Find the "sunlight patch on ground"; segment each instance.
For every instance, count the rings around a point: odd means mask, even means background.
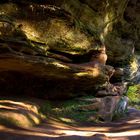
[[[71,119],[67,118],[61,118],[63,117],[59,118],[64,122],[69,123],[73,123],[75,122]]]
[[[73,136],[73,135],[77,136],[81,136],[88,137],[92,136],[96,134],[103,134],[108,137],[124,137],[140,135],[140,130],[129,131],[125,132],[113,133],[109,132],[111,133],[107,132],[109,133],[102,133],[90,131],[83,131],[67,130],[54,130],[48,129],[47,131],[47,129],[44,131],[36,132],[38,131],[30,131],[26,130],[28,131],[21,130],[15,131],[16,130],[2,128],[0,127],[1,128],[0,130],[2,129],[3,132],[9,132],[13,134],[17,134],[21,135],[32,136],[32,135],[34,136],[49,137],[53,137],[68,136]]]
[[[129,131],[125,132],[113,133],[109,132],[111,133],[107,132],[109,133],[100,133],[101,134],[103,134],[107,136],[108,137],[119,137],[123,136],[121,137],[130,136],[140,135],[140,130],[136,130],[134,131]],[[85,131],[79,131],[67,130],[63,130],[62,132],[65,133],[66,136],[76,135],[77,136],[93,136],[91,135],[99,134],[99,133],[99,132]],[[61,129],[60,131],[61,133]]]
[[[137,124],[135,123],[140,124],[140,120],[138,119],[133,119],[135,120],[131,120],[126,123],[131,124]]]
[[[23,127],[17,131],[17,129],[13,129],[0,125],[0,132],[7,132],[13,134],[23,135],[28,136],[34,136],[38,137],[39,136],[43,138],[48,137],[53,137],[70,136],[74,136],[72,135],[79,136],[90,137],[96,134],[102,134],[108,137],[112,137],[112,138],[116,137],[117,140],[120,137],[126,137],[140,135],[140,125],[139,113],[139,111],[135,117],[130,120],[125,120],[125,123],[120,122],[115,124],[114,122],[109,125],[100,124],[100,126],[89,126],[82,127],[75,124],[75,126],[73,126],[66,124],[62,123],[62,121],[66,122],[70,122],[73,120],[63,117],[61,117],[61,122],[59,119],[59,121],[54,118],[49,118],[49,120],[42,124],[35,127],[28,127],[30,128]],[[13,109],[16,105],[20,107],[26,107],[28,111],[28,103],[27,106],[25,101],[25,103],[8,100],[0,100],[0,106],[1,108],[5,107],[6,104],[8,108],[9,107],[13,107]],[[29,104],[29,108],[33,106],[33,104]],[[59,111],[59,108],[55,108],[55,109]],[[8,106],[12,104],[14,106]],[[130,114],[133,115],[133,112]],[[18,118],[17,116],[14,118]]]
[[[17,101],[12,101],[12,100],[0,100],[0,104],[4,104],[4,106],[1,105],[1,107],[4,107],[5,106],[7,109],[8,107],[12,109],[12,108],[14,109],[14,108],[20,108],[22,107],[28,109],[28,110],[33,110],[34,112],[38,112],[38,108],[40,107],[31,103],[31,102],[30,103],[27,103],[27,102],[24,103],[24,102],[17,102]],[[18,106],[18,105],[20,105]],[[19,107],[19,106],[21,106]],[[9,105],[8,104],[9,104]]]

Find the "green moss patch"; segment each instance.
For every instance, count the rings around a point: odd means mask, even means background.
[[[90,118],[91,116],[95,116],[96,114],[96,110],[89,111],[87,110],[88,111],[80,110],[79,108],[80,106],[89,104],[89,102],[77,100],[78,99],[74,99],[70,100],[64,101],[55,102],[57,101],[52,102],[48,101],[44,104],[40,110],[40,112],[44,114],[47,118],[49,116],[54,118],[64,123],[72,124],[73,125],[79,123],[89,122],[91,121]],[[85,96],[84,98],[86,98]]]

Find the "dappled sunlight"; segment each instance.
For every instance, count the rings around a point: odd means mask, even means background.
[[[108,137],[121,137],[121,136],[123,137],[128,136],[126,137],[131,136],[139,135],[140,134],[140,130],[138,130],[127,132],[112,133],[111,132],[105,133],[96,132],[92,131],[86,131],[88,132],[84,131],[85,132],[81,131],[78,131],[68,130],[64,130],[61,132],[65,133],[66,136],[76,135],[77,136],[91,136],[96,134],[100,134],[98,133],[103,134]]]
[[[4,133],[5,132],[18,135],[32,136],[50,137],[59,137],[61,134],[61,132],[57,134],[50,132],[50,135],[48,130],[48,134],[46,133],[39,132],[31,131],[27,129],[28,130],[22,130],[22,129],[21,127],[21,131],[19,127],[18,131],[13,129],[8,128],[4,128],[3,130],[3,126],[1,130],[0,128],[0,132]]]
[[[132,131],[121,132],[117,133],[104,133],[106,136],[111,137],[126,137],[133,136],[140,135],[140,129]]]
[[[5,109],[12,110],[16,110],[17,108],[9,106],[0,105],[0,109]]]
[[[134,123],[140,124],[140,119],[135,119],[127,121],[127,124],[136,124]]]
[[[42,128],[32,128],[21,130],[23,129],[18,129],[18,131],[13,129],[2,127],[0,127],[1,132],[6,132],[8,133],[22,135],[26,136],[30,136],[39,137],[37,136],[44,138],[42,137],[49,138],[49,137],[53,138],[57,137],[58,138],[64,136],[79,136],[87,138],[98,134],[103,135],[107,137],[114,138],[135,136],[140,134],[140,130],[129,131],[123,132],[113,132],[113,134],[110,130],[110,132],[98,132],[94,131],[94,127],[89,129],[92,129],[92,131],[86,131],[74,130],[68,129],[70,130],[64,129],[50,129],[46,128],[48,129]]]
[[[93,76],[96,77],[100,75],[101,71],[98,70],[100,69],[94,68],[92,72]]]
[[[71,119],[67,118],[60,117],[60,120],[66,123],[75,123],[75,121]]]
[[[1,106],[0,107],[4,107],[4,104],[6,105],[5,107],[9,107],[10,105],[10,107],[14,108],[17,107],[15,108],[22,107],[23,107],[29,110],[35,109],[33,110],[37,112],[37,107],[32,104],[34,103],[30,103],[30,104],[26,102],[27,103],[21,102],[19,102],[11,100],[0,100],[0,104]],[[8,105],[9,103],[9,106],[7,106]],[[3,105],[1,105],[2,103]],[[12,105],[13,106],[11,106],[11,105]]]
[[[7,126],[19,126],[28,127],[33,125],[38,124],[41,122],[41,117],[44,117],[40,115],[42,114],[39,114],[38,107],[37,105],[33,105],[33,103],[20,102],[16,101],[8,100],[0,100],[0,124]]]
[[[105,26],[103,31],[100,35],[101,40],[104,42],[106,37],[111,31],[114,18],[114,16],[112,12],[108,13],[110,12],[107,12],[104,18],[104,24]]]
[[[84,76],[88,76],[89,75],[88,72],[81,72],[74,74],[79,77]]]
[[[137,0],[132,0],[128,3],[129,0],[72,0],[19,0],[1,0],[0,3],[0,95],[0,139],[33,140],[122,140],[130,140],[136,137],[140,138],[140,99],[140,85],[129,86],[135,83],[135,78],[138,73],[140,60],[134,54],[140,52],[138,47],[139,41],[139,20],[137,20],[138,6]],[[129,106],[137,107],[137,109],[131,108]]]
[[[132,61],[131,63],[130,61],[130,65],[131,69],[135,72],[138,71],[138,66],[139,68],[137,61],[137,59],[135,57]]]
[[[104,35],[105,37],[108,33],[108,29],[110,25],[109,22],[110,22],[110,18],[109,15],[111,14],[107,13],[105,17],[104,21],[106,25],[106,27],[104,29]]]
[[[61,132],[65,133],[66,136],[70,136],[74,135],[79,136],[91,136],[97,134],[97,132],[94,132],[90,131],[92,132],[89,131],[85,132],[87,131],[82,132],[84,131],[80,131],[68,130],[64,130]],[[61,131],[61,130],[60,129],[60,131]]]
[[[59,68],[70,69],[69,66],[62,64],[58,62],[53,62],[51,63]]]
[[[30,23],[26,21],[21,21],[19,20],[17,21],[19,25],[23,25],[21,26],[21,30],[23,30],[26,35],[28,39],[35,41],[38,41],[36,40],[41,41],[42,41],[40,37],[40,34],[37,30],[34,24],[32,23]]]
[[[105,137],[113,138],[126,137],[130,137],[135,136],[140,134],[140,131],[139,126],[140,122],[139,118],[135,119],[131,119],[126,121],[124,119],[122,122],[102,123],[98,123],[91,122],[90,125],[86,126],[85,124],[83,125],[77,124],[76,120],[74,120],[68,117],[60,117],[59,119],[54,117],[49,117],[48,119],[43,121],[43,123],[38,125],[39,126],[31,127],[22,127],[20,126],[17,132],[17,128],[11,127],[10,128],[5,126],[1,124],[0,127],[0,133],[4,133],[13,135],[24,136],[30,136],[36,138],[40,137],[41,138],[59,138],[64,137],[64,139],[67,137],[72,137],[74,136],[83,138],[81,137],[83,137],[86,139],[87,137],[87,139],[94,136],[95,135],[101,135]],[[15,106],[22,106],[26,107],[26,103],[24,102],[15,101],[9,100],[0,100],[0,103],[2,108],[7,105],[7,107],[9,107],[8,104],[13,104],[15,108]],[[16,118],[21,117],[17,113]],[[60,111],[59,107],[58,109],[57,107],[56,110]],[[23,118],[22,121],[24,121]],[[70,107],[72,106],[67,106]],[[9,115],[12,116],[14,115]]]
[[[89,69],[89,71],[85,72],[84,71],[82,72],[76,73],[75,75],[80,77],[83,76],[89,76],[89,74],[94,77],[98,77],[100,74],[100,73],[99,69],[95,68],[90,67],[92,68],[88,67],[84,67],[82,68]]]

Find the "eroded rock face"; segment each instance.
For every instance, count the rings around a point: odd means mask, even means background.
[[[33,45],[32,44],[22,29],[11,22],[9,22],[7,16],[3,16],[1,23],[1,46],[0,65],[1,69],[0,72],[1,78],[0,82],[2,89],[1,88],[2,93],[0,94],[4,94],[12,92],[16,94],[22,94],[35,96],[54,99],[54,98],[61,99],[73,97],[85,94],[89,92],[97,91],[99,88],[107,82],[109,82],[111,75],[113,75],[114,71],[113,67],[105,65],[105,60],[103,64],[98,57],[102,52],[102,49],[97,50],[93,50],[90,52],[91,57],[95,56],[95,60],[90,62],[76,63],[72,63],[72,61],[75,61],[83,57],[89,57],[88,54],[74,55],[71,54],[70,58],[68,57],[70,54],[62,52],[58,54],[53,51],[47,51]],[[9,29],[9,33],[5,32]],[[61,55],[65,54],[66,56]],[[105,56],[105,50],[104,53]]]
[[[97,113],[98,114],[93,116],[94,120],[98,118],[99,120],[99,118],[103,120],[104,121],[112,121],[112,120],[115,115],[116,115],[120,116],[118,115],[124,114],[127,108],[128,102],[128,98],[126,97],[117,96],[116,94],[116,96],[110,95],[106,95],[105,97],[99,98],[83,99],[79,99],[79,100],[87,102],[87,103],[88,104],[79,106],[78,110],[87,111],[95,111],[96,109]]]
[[[108,81],[109,75],[108,77],[108,72],[105,68],[109,66],[96,65],[91,67],[83,66],[77,64],[69,65],[65,63],[60,62],[50,58],[36,57],[14,55],[12,54],[1,54],[0,64],[1,68],[1,72],[0,73],[1,77],[3,77],[0,81],[4,91],[13,92],[10,90],[14,90],[16,92],[23,92],[23,94],[27,94],[25,93],[31,94],[29,92],[31,89],[33,93],[46,98],[48,97],[53,98],[63,98],[76,96],[82,94],[84,94],[89,91],[96,90],[102,85]],[[26,81],[27,80],[31,80],[28,85]],[[39,93],[34,93],[34,92],[38,92]]]
[[[112,121],[112,120],[115,115],[120,115],[124,114],[127,108],[128,102],[128,98],[126,97],[114,96],[110,97],[112,96],[107,96],[103,98],[101,102],[101,108],[99,110],[99,114],[100,118],[104,120],[105,121]]]
[[[124,17],[124,18],[127,23],[127,27],[126,25],[127,30],[128,28],[130,29],[126,31],[125,37],[127,37],[134,41],[134,45],[136,49],[136,51],[139,51],[140,45],[140,41],[139,43],[140,37],[140,19],[139,21],[140,13],[140,1],[136,0],[130,0],[128,3],[128,4],[125,10]]]
[[[127,92],[127,83],[117,83],[113,84],[109,84],[104,87],[102,88],[104,89],[100,89],[96,94],[96,96],[100,97],[111,96],[121,96],[125,93]]]
[[[140,5],[138,0],[130,0],[124,9],[124,13],[117,23],[116,21],[113,25],[113,31],[106,35],[105,43],[108,48],[107,51],[108,49],[107,55],[108,53],[108,63],[116,68],[119,67],[124,69],[124,75],[122,79],[123,81],[127,81],[132,82],[138,70],[139,65],[137,59],[136,61],[137,57],[135,56],[135,52],[138,53],[139,53],[139,39],[140,41],[139,30],[140,25],[139,16],[140,16],[139,5]]]
[[[104,87],[108,88],[111,76],[113,82],[113,75],[115,71],[113,67],[117,70],[117,67],[121,67],[124,73],[116,72],[114,77],[119,73],[119,82],[132,80],[138,68],[137,61],[134,56],[134,43],[133,39],[124,37],[125,31],[122,29],[128,25],[124,20],[124,16],[126,16],[127,10],[126,8],[129,1],[125,0],[114,1],[114,0],[100,2],[96,0],[94,2],[89,0],[85,1],[81,0],[74,0],[65,1],[61,0],[55,1],[47,1],[41,2],[21,0],[22,1],[12,1],[2,2],[0,5],[0,42],[1,40],[0,49],[0,73],[1,77],[0,84],[3,85],[3,92],[4,94],[12,89],[8,86],[18,86],[19,92],[24,91],[23,94],[30,93],[26,91],[32,91],[31,94],[46,98],[66,98],[89,94],[97,95]],[[119,91],[114,91],[110,94],[110,91],[104,91],[105,95],[114,95],[118,95]],[[27,85],[26,80],[33,81]],[[20,77],[23,83],[19,85]],[[106,60],[110,66],[106,65]],[[121,95],[124,94],[122,90]],[[113,87],[110,89],[114,90]]]

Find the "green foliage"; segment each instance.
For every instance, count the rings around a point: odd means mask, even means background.
[[[129,100],[130,105],[137,108],[138,109],[140,109],[140,91],[139,93],[140,89],[140,84],[138,85],[130,86],[128,90],[127,95],[130,101]]]
[[[95,113],[95,111],[87,111],[79,110],[79,107],[83,105],[87,105],[89,103],[85,101],[72,100],[68,100],[70,101],[67,101],[64,103],[62,109],[61,107],[61,111],[62,111],[64,116],[68,115],[69,113],[69,117],[72,119],[79,121],[84,121],[88,119],[86,118],[90,115]]]
[[[48,102],[48,101],[44,104],[40,110],[40,112],[44,114],[46,117],[51,116],[65,123],[73,124],[81,122],[89,122],[90,120],[90,116],[94,116],[96,113],[96,111],[95,110],[91,111],[86,110],[88,111],[80,110],[79,108],[80,106],[88,104],[90,102],[84,101],[80,101],[76,99],[71,99],[73,100],[61,101],[57,103],[52,101],[53,102]],[[86,98],[85,96],[83,99]]]

